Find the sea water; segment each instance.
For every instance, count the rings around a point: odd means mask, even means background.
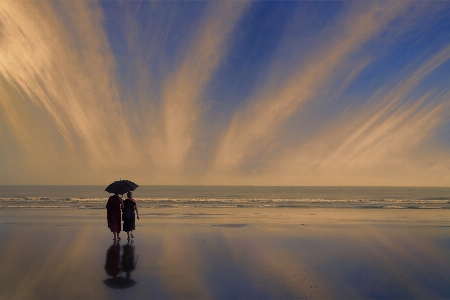
[[[349,208],[434,209],[450,209],[450,187],[314,187],[292,186],[141,186],[132,193],[141,207],[156,208],[175,208],[186,207],[211,208],[230,207],[241,208],[245,207],[292,208],[319,207]],[[110,194],[104,191],[107,186],[85,185],[2,185],[0,189],[0,208],[50,208],[103,209]]]
[[[133,297],[139,299],[320,299],[450,299],[450,247],[449,188],[365,187],[271,187],[219,186],[140,186],[134,193],[139,205],[141,215],[133,241],[128,241],[124,232],[120,242],[115,241],[106,224],[105,204],[109,194],[104,191],[106,186],[0,186],[0,238],[1,242],[0,271],[0,299],[121,299]],[[123,272],[124,264],[134,262],[133,272]],[[122,287],[128,282],[130,288]]]

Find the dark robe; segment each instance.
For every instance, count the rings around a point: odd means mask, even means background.
[[[130,199],[126,199],[125,201],[124,199],[124,207],[123,212],[128,214],[129,218],[128,219],[124,217],[123,230],[123,231],[128,232],[134,230],[135,230],[135,215],[134,210],[135,212],[136,203]]]
[[[111,232],[120,232],[121,230],[121,211],[120,209],[121,199],[118,195],[114,195],[110,197],[109,198],[106,206],[107,210],[107,218],[108,228],[110,228]]]

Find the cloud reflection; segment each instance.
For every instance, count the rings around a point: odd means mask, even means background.
[[[311,298],[369,298],[400,299],[445,298],[450,291],[447,273],[449,266],[448,255],[447,215],[444,210],[429,210],[331,209],[264,209],[253,210],[226,209],[230,214],[184,214],[154,215],[150,218],[143,218],[139,230],[139,254],[133,244],[112,243],[103,218],[88,217],[79,210],[65,210],[66,216],[26,209],[19,214],[3,214],[0,235],[4,244],[0,261],[0,297],[26,299],[94,297],[98,299],[121,299],[128,290],[120,291],[130,284],[134,296],[163,299],[192,297],[209,299],[278,298],[296,297]],[[115,290],[108,287],[111,282]]]
[[[153,239],[151,243],[161,245],[160,254],[152,257],[152,264],[158,264],[163,281],[162,285],[164,292],[158,292],[171,297],[184,297],[191,295],[213,299],[228,298],[256,298],[260,297],[275,298],[283,297],[330,298],[346,299],[351,298],[377,298],[396,299],[401,298],[420,299],[429,294],[439,299],[447,290],[441,277],[445,272],[445,251],[439,244],[439,234],[432,238],[426,235],[435,229],[418,228],[420,237],[411,235],[411,228],[405,223],[392,227],[380,211],[375,214],[384,221],[373,219],[355,229],[354,218],[349,210],[348,220],[341,219],[341,213],[328,212],[337,219],[334,224],[313,223],[318,218],[325,218],[332,223],[331,219],[320,213],[316,216],[310,216],[305,213],[283,214],[283,223],[275,225],[261,224],[255,218],[245,227],[226,226],[227,219],[223,220],[223,227],[215,226],[195,226],[196,230],[187,230],[173,224],[163,230],[154,229],[149,232]],[[302,219],[306,226],[299,226],[298,218]],[[432,286],[427,286],[428,282],[433,282]]]

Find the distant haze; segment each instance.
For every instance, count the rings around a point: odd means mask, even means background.
[[[178,1],[46,1],[1,0],[0,5],[0,184],[106,184],[120,178],[129,179],[141,184],[290,185],[367,185],[450,186],[450,1]]]

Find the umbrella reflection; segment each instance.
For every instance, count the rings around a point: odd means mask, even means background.
[[[122,260],[120,255],[121,249],[119,241],[114,241],[114,242],[107,251],[106,256],[105,270],[107,274],[111,277],[103,281],[106,285],[112,288],[119,289],[124,289],[133,286],[137,282],[131,279],[131,273],[136,269],[137,259],[135,260],[134,250],[135,248],[132,241],[123,246],[122,252]],[[126,274],[125,277],[119,275],[123,272]]]
[[[103,281],[106,285],[112,288],[117,289],[124,289],[132,286],[136,284],[136,281],[132,280],[133,279],[126,278],[119,276],[120,277],[115,277],[109,278]]]

